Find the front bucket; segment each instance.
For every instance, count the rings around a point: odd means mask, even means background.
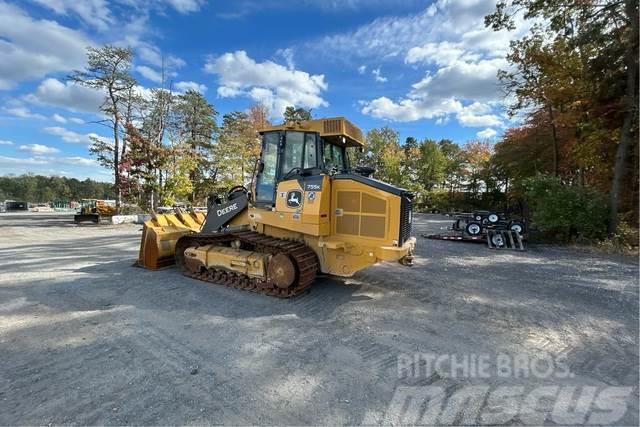
[[[144,222],[138,261],[137,262],[138,266],[150,269],[157,269],[169,266],[174,264],[175,245],[178,239],[183,236],[199,231],[200,225],[195,223],[193,220],[184,222],[179,219],[179,217],[173,214],[160,214],[154,216],[149,220]]]

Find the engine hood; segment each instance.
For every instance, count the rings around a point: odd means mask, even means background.
[[[405,196],[411,200],[414,196],[414,194],[408,190],[400,188],[378,180],[353,173],[341,173],[333,176],[332,179],[343,180],[353,180],[378,189],[386,192],[392,194],[399,196]]]

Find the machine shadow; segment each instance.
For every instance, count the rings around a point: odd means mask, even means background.
[[[57,311],[80,310],[102,310],[106,307],[127,306],[160,312],[186,311],[205,316],[218,316],[237,319],[271,316],[294,315],[301,319],[319,321],[331,319],[340,307],[349,303],[362,303],[372,299],[365,295],[359,295],[362,285],[350,283],[339,278],[320,275],[309,290],[294,298],[282,299],[226,287],[222,285],[204,282],[186,277],[174,267],[153,271],[134,266],[135,259],[127,259],[92,265],[74,269],[73,273],[82,273],[80,277],[50,285],[47,291],[37,284],[20,287],[28,299],[40,302],[45,301],[47,305]],[[43,298],[42,292],[47,292],[47,297]],[[60,298],[51,297],[59,294]]]

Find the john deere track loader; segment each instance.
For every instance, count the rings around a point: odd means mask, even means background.
[[[341,117],[282,124],[261,130],[262,150],[252,191],[239,187],[232,188],[224,199],[219,198],[210,204],[207,215],[183,212],[156,216],[145,223],[138,263],[147,268],[155,269],[176,263],[186,275],[206,281],[281,297],[294,296],[308,289],[319,272],[340,276],[349,276],[380,261],[397,261],[410,266],[416,240],[411,234],[412,210],[412,193],[369,177],[372,171],[365,168],[351,168],[347,153],[347,147],[361,148],[364,144],[362,132],[347,120]]]

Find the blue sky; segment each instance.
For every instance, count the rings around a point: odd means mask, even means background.
[[[96,123],[101,94],[66,82],[66,75],[85,64],[85,47],[112,44],[132,47],[135,53],[134,74],[142,91],[159,86],[158,75],[163,62],[175,93],[191,88],[201,91],[220,113],[246,109],[258,101],[268,106],[275,119],[288,104],[313,109],[315,117],[346,116],[365,130],[386,125],[399,130],[402,138],[449,138],[461,144],[472,139],[494,140],[512,124],[504,113],[504,99],[496,80],[496,71],[508,67],[504,58],[511,40],[521,36],[526,26],[521,26],[517,33],[495,32],[483,27],[483,17],[494,9],[495,0],[239,0],[223,2],[216,0],[0,0],[0,175],[31,172],[110,181],[111,173],[96,166],[88,151],[90,137],[109,137],[108,129]]]

